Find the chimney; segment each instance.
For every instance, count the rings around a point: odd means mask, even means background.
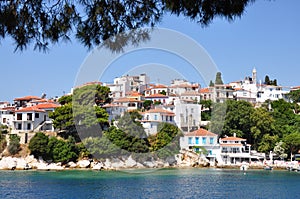
[[[234,132],[233,137],[236,137],[236,133],[235,134]]]

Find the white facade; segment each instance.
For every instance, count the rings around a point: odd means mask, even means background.
[[[257,96],[257,102],[263,103],[264,102],[268,100],[275,101],[281,99],[286,99],[286,97],[285,95],[290,92],[288,89],[284,90],[283,87],[279,86],[265,85],[259,85]]]
[[[170,123],[176,125],[174,119],[174,112],[173,112],[159,108],[155,109],[151,109],[148,111],[142,113],[143,118],[142,118],[141,122],[144,128],[147,135],[152,135],[157,133],[159,129],[158,128],[159,124],[163,122]]]
[[[115,120],[123,116],[124,113],[127,112],[127,107],[125,106],[113,104],[107,104],[103,106],[102,107],[103,109],[104,107],[109,115],[109,121]]]
[[[235,165],[239,164],[243,162],[250,162],[251,160],[251,145],[247,144],[245,139],[240,138],[236,137],[228,137],[224,138],[220,138],[219,141],[221,149],[221,163],[225,165]]]
[[[197,153],[203,153],[203,148],[205,149],[207,153],[202,155],[205,155],[210,161],[210,165],[214,165],[217,157],[220,153],[220,147],[218,143],[218,135],[201,128],[195,131],[186,133],[184,136],[180,138],[180,148],[183,149],[187,150],[191,150]]]
[[[11,127],[13,123],[13,119],[14,117],[13,118],[14,113],[13,115],[14,108],[13,107],[9,108],[11,107],[7,107],[3,108],[0,108],[0,124],[5,125],[9,127]]]
[[[180,95],[180,99],[183,100],[188,101],[195,102],[199,103],[200,102],[201,96],[199,92],[197,91],[190,91],[183,93]]]
[[[187,103],[181,100],[175,100],[174,106],[175,120],[176,124],[182,131],[187,132],[195,130],[199,128],[200,127],[201,117],[201,104]]]
[[[114,87],[119,87],[117,88],[116,88],[116,92],[121,92],[120,98],[121,97],[125,97],[125,94],[130,91],[136,91],[141,93],[145,90],[147,86],[150,82],[150,77],[145,74],[141,74],[138,76],[125,76],[119,77],[114,79],[114,85],[117,85]],[[110,91],[114,92],[114,88]]]

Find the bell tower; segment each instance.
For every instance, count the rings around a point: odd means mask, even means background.
[[[252,78],[253,84],[256,84],[257,82],[257,72],[255,68],[255,66],[252,72]]]

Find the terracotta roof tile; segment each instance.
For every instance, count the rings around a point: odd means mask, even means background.
[[[221,138],[222,141],[246,141],[246,139],[235,137],[228,137],[224,138]]]
[[[37,96],[23,96],[25,97],[15,98],[14,101],[25,101],[34,100],[38,100],[43,99]]]
[[[60,106],[59,105],[52,103],[43,103],[36,105],[37,108],[42,109],[56,108]]]
[[[158,108],[156,109],[151,109],[147,111],[143,112],[143,114],[150,113],[159,113],[165,115],[175,115],[175,113],[164,109]]]
[[[218,135],[211,132],[205,129],[201,128],[195,131],[186,133],[185,136],[218,136]]]
[[[45,110],[40,109],[35,106],[29,106],[31,107],[27,107],[14,111],[17,112],[45,112]]]
[[[150,95],[145,97],[146,98],[168,98],[168,96],[161,94],[154,94]]]

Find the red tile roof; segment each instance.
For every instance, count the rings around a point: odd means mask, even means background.
[[[224,138],[221,138],[222,141],[246,141],[246,139],[235,137],[228,137]]]
[[[154,86],[153,85],[152,89],[165,88],[167,88],[167,86],[162,84],[158,84]]]
[[[52,103],[42,103],[35,106],[40,109],[48,109],[55,108],[59,107],[59,105]]]
[[[218,135],[211,132],[205,129],[201,128],[197,130],[192,132],[188,132],[188,133],[184,135],[186,136],[218,136]]]
[[[40,109],[35,106],[30,106],[32,107],[27,107],[14,111],[17,112],[45,112],[45,110]]]
[[[133,98],[129,98],[125,97],[126,98],[120,98],[113,101],[114,102],[142,102]]]
[[[42,98],[35,96],[23,96],[25,97],[15,98],[14,101],[27,101],[34,100],[38,100],[42,99]]]
[[[192,84],[182,83],[184,84],[173,85],[168,88],[195,88],[199,87],[199,84]]]
[[[146,98],[168,98],[168,96],[161,94],[154,94],[150,95],[145,97]]]
[[[208,89],[210,88],[202,88],[201,90],[200,88],[200,93],[207,93],[212,92]]]
[[[151,109],[142,113],[142,114],[151,113],[159,113],[163,115],[175,115],[175,113],[164,109],[158,108],[154,109]]]

